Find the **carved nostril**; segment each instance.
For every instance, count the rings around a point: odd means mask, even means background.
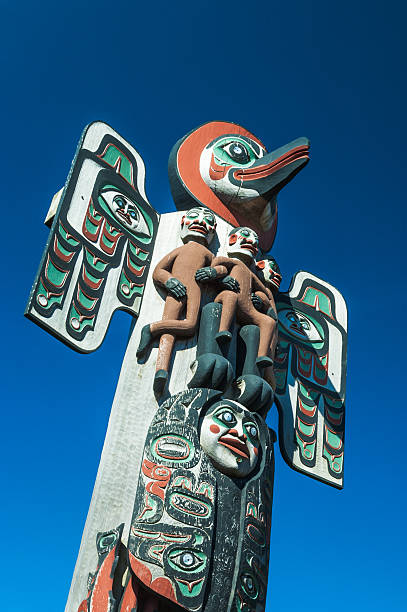
[[[231,435],[233,435],[237,437],[239,437],[238,431],[236,429],[232,428],[233,429],[230,429],[228,433]]]

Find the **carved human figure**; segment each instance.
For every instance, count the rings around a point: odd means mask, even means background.
[[[181,219],[181,228],[180,235],[184,245],[175,249],[160,260],[153,272],[153,280],[168,293],[165,303],[162,320],[146,325],[142,330],[137,354],[139,358],[145,355],[149,346],[155,337],[161,336],[157,361],[154,388],[157,393],[162,392],[168,378],[169,366],[175,338],[192,336],[195,332],[199,313],[201,297],[201,288],[195,279],[195,272],[200,268],[211,264],[213,255],[207,247],[213,239],[216,229],[216,217],[210,210],[203,207],[194,207],[186,212]],[[181,319],[182,312],[185,311],[185,318]]]
[[[258,250],[258,235],[248,227],[240,227],[232,230],[229,234],[228,257],[219,256],[213,259],[211,268],[198,270],[195,278],[202,283],[209,282],[226,274],[237,282],[240,290],[231,290],[229,286],[223,287],[216,297],[214,302],[222,304],[222,311],[217,339],[219,343],[228,343],[231,338],[230,328],[235,315],[237,321],[240,325],[255,324],[260,328],[260,339],[256,364],[262,368],[271,366],[273,362],[270,353],[271,340],[276,330],[276,318],[271,317],[266,313],[258,311],[262,304],[268,304],[273,298],[271,293],[259,279],[250,268],[253,264]]]
[[[211,410],[203,418],[200,435],[200,445],[216,469],[233,477],[246,477],[253,471],[257,463],[260,443],[259,438],[259,426],[254,415],[239,404],[231,400],[221,400],[215,404]]]

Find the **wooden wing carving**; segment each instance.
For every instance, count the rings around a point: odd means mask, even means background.
[[[277,384],[275,398],[279,412],[279,441],[282,454],[286,462],[294,469],[339,488],[343,486],[346,357],[347,341],[347,311],[344,299],[338,290],[310,273],[299,271],[294,275],[288,292],[279,294],[276,300],[279,319],[279,339],[275,360],[275,372]]]
[[[26,316],[79,352],[90,352],[98,348],[102,342],[114,311],[120,308],[137,317],[140,308],[160,216],[147,201],[144,188],[145,170],[142,158],[121,136],[105,123],[95,121],[84,130],[53,221],[49,237],[26,310]]]

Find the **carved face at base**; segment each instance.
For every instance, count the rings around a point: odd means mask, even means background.
[[[213,464],[219,471],[233,477],[243,478],[249,475],[257,465],[260,442],[259,437],[259,427],[254,415],[239,404],[231,400],[221,400],[215,404],[203,419],[201,427],[200,442],[202,448]]]
[[[216,229],[216,219],[214,214],[209,209],[202,207],[194,207],[186,212],[181,221],[181,230],[180,235],[183,242],[187,242],[189,240],[204,241],[206,244],[210,244],[214,236]]]
[[[273,291],[278,291],[281,283],[282,278],[279,266],[274,258],[262,260],[256,262],[256,271],[258,276],[263,283]]]
[[[255,258],[257,254],[259,246],[258,234],[248,227],[240,227],[235,229],[234,229],[229,233],[228,256],[233,258],[234,257],[239,259],[243,257],[246,260],[251,263]]]

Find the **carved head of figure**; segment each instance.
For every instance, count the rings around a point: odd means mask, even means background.
[[[256,262],[256,271],[258,276],[265,286],[270,288],[273,293],[277,293],[279,290],[282,278],[279,266],[274,258],[271,257],[268,259],[261,260]]]
[[[217,224],[215,216],[208,208],[197,206],[185,212],[181,220],[181,231],[180,233],[182,241],[185,243],[191,240],[200,242],[206,245],[210,244],[215,234]]]
[[[254,261],[258,251],[259,243],[258,235],[251,229],[247,227],[239,227],[232,230],[229,234],[227,252],[229,257],[241,259],[249,266]]]
[[[214,405],[203,418],[200,435],[200,445],[213,464],[219,471],[233,477],[247,477],[257,465],[260,442],[259,424],[256,420],[256,416],[241,405],[231,400],[221,400]]]
[[[235,226],[247,225],[259,234],[262,248],[268,250],[273,244],[277,223],[277,210],[276,197],[278,193],[308,162],[309,141],[305,138],[300,138],[270,153],[266,149],[259,139],[241,126],[228,122],[214,121],[205,124],[188,134],[176,143],[170,155],[169,164],[169,175],[172,193],[176,206],[181,210],[196,203],[204,204],[225,220]]]

